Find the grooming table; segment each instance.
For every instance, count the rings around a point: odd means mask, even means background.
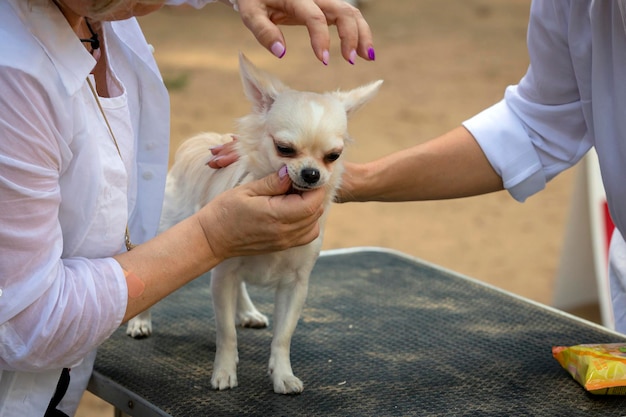
[[[259,309],[270,317],[270,329],[238,329],[239,350],[238,387],[229,391],[212,391],[210,381],[215,342],[208,274],[171,295],[153,308],[154,334],[149,338],[137,341],[125,335],[125,325],[101,346],[88,390],[125,413],[136,417],[149,416],[197,417],[212,416],[585,416],[597,415],[610,416],[626,415],[626,396],[594,396],[586,392],[552,357],[551,346],[590,343],[626,342],[625,337],[594,324],[500,290],[403,254],[374,247],[324,252],[312,274],[307,302],[292,341],[291,358],[294,372],[306,385],[302,395],[275,395],[266,372],[271,339],[272,290],[249,286],[250,295]]]

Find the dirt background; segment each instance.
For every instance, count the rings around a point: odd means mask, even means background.
[[[241,50],[258,66],[275,74],[292,87],[317,91],[349,89],[377,79],[386,80],[379,95],[351,119],[350,130],[354,140],[346,156],[351,161],[367,161],[430,139],[455,127],[476,113],[501,99],[506,86],[517,82],[527,69],[528,57],[525,42],[530,0],[396,0],[392,2],[370,0],[361,8],[375,35],[376,62],[359,61],[353,66],[341,59],[334,30],[330,64],[326,67],[314,59],[305,28],[284,28],[288,51],[282,60],[276,59],[260,46],[240,22],[237,14],[220,4],[210,5],[199,11],[182,8],[167,8],[141,19],[146,38],[155,47],[155,56],[171,92],[172,112],[172,152],[184,138],[201,131],[231,132],[234,127],[233,120],[247,113],[250,107],[243,94],[238,73],[237,55]],[[324,249],[360,246],[377,246],[396,249],[542,303],[551,304],[573,182],[573,171],[563,174],[549,184],[546,190],[520,205],[505,192],[460,200],[412,203],[367,203],[336,205],[332,208],[326,230]],[[87,393],[78,413],[78,417],[112,416],[112,407]]]

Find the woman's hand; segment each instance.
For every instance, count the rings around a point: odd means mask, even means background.
[[[210,150],[213,156],[211,160],[207,164],[209,167],[217,169],[225,167],[229,165],[238,160],[239,156],[236,151],[236,147],[235,144],[237,139],[233,135],[233,141],[229,142],[225,144],[216,146],[211,148]]]
[[[124,321],[128,320],[193,279],[211,269],[224,260],[236,256],[257,255],[306,244],[317,238],[320,232],[318,221],[324,210],[324,191],[320,189],[301,194],[286,194],[292,185],[284,169],[282,175],[274,174],[260,180],[237,187],[221,194],[192,216],[185,219],[148,241],[137,246],[131,251],[122,253],[114,257],[126,272],[129,289],[129,296]]]
[[[306,244],[318,237],[320,232],[318,221],[324,211],[324,193],[322,189],[298,194],[286,194],[292,185],[289,178],[284,172],[282,175],[274,174],[257,181],[240,186],[219,195],[196,214],[212,252],[219,260],[237,256],[256,255],[285,249]]]
[[[277,25],[303,25],[307,27],[311,41],[311,45],[317,58],[327,66],[329,62],[330,35],[328,26],[336,25],[341,44],[342,56],[353,65],[357,55],[366,60],[374,61],[375,57],[372,34],[369,26],[359,10],[342,0],[237,0],[238,9],[243,22],[254,35],[261,45],[265,47],[280,58],[286,53],[286,43],[282,33]]]

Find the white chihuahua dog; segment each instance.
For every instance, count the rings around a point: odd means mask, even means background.
[[[160,227],[161,232],[191,215],[220,193],[244,183],[262,178],[286,166],[295,193],[323,187],[326,192],[326,208],[332,203],[342,172],[340,157],[348,139],[347,118],[374,96],[383,82],[378,81],[347,92],[318,93],[294,91],[272,76],[254,67],[245,56],[240,55],[240,72],[245,94],[252,104],[252,113],[238,120],[237,147],[239,161],[217,171],[206,166],[211,156],[210,147],[232,141],[232,134],[203,133],[186,140],[177,151],[174,164],[168,175]],[[274,328],[269,364],[269,372],[275,393],[289,394],[303,392],[303,382],[293,374],[290,359],[291,340],[306,299],[309,277],[321,249],[322,234],[308,245],[265,255],[227,259],[211,271],[211,287],[216,326],[216,351],[211,382],[213,388],[221,390],[236,387],[238,358],[236,324],[246,327],[267,327],[268,318],[257,310],[248,295],[245,283],[275,287]],[[152,331],[149,310],[129,321],[127,332],[132,337],[147,337]],[[325,214],[320,221],[322,231]]]

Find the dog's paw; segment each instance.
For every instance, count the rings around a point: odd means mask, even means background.
[[[211,384],[213,389],[218,390],[225,390],[237,387],[238,383],[236,371],[230,371],[223,368],[221,369],[215,369],[212,375],[211,380]]]
[[[261,313],[257,310],[248,310],[244,311],[238,311],[236,317],[236,325],[246,328],[266,328],[269,324],[269,320],[267,316]]]
[[[235,349],[219,350],[216,353],[215,359],[213,365],[213,372],[211,378],[211,384],[213,389],[218,390],[224,390],[237,387],[238,385],[237,372],[237,365],[239,361],[237,350]]]
[[[274,392],[280,394],[298,394],[302,392],[304,388],[303,383],[301,380],[292,374],[278,375],[274,373],[271,377],[273,384]]]
[[[127,335],[132,337],[138,339],[149,337],[152,333],[152,325],[151,320],[139,317],[135,317],[130,319],[127,326],[126,333]]]

